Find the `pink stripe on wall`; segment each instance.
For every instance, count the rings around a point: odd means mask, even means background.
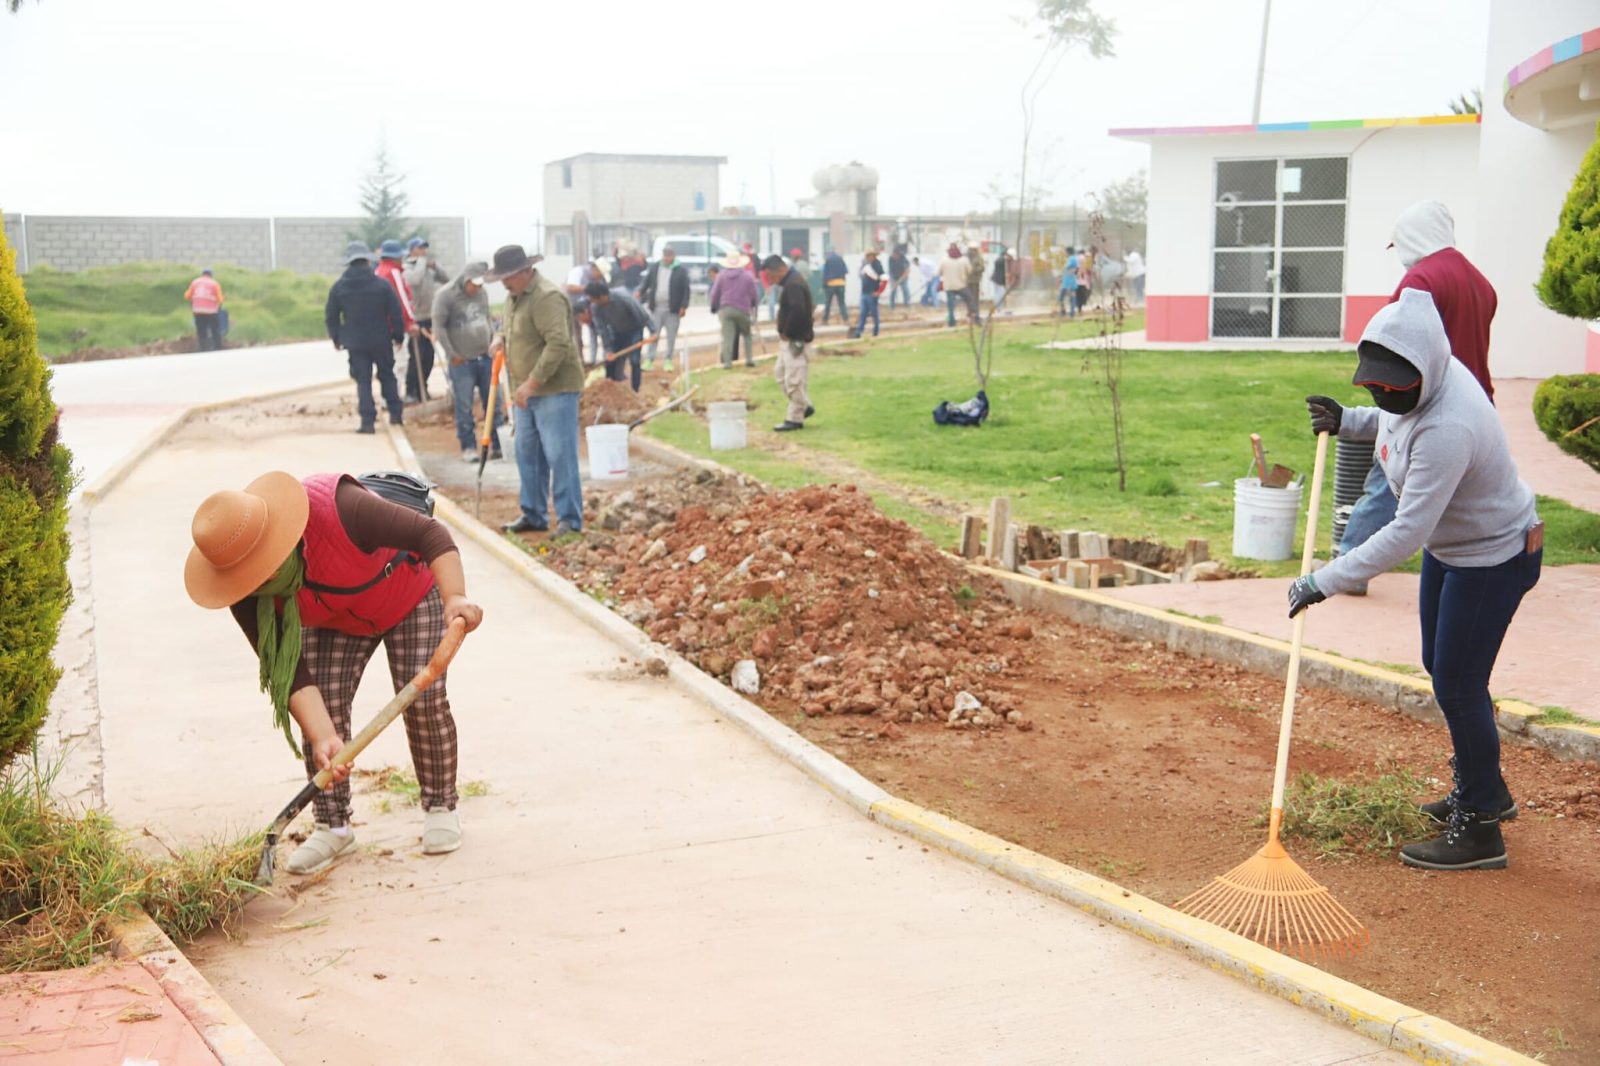
[[[1210,298],[1204,295],[1188,296],[1152,295],[1146,298],[1146,335],[1148,340],[1178,342],[1205,341],[1209,339]]]
[[[1391,301],[1388,295],[1378,296],[1347,295],[1345,299],[1345,321],[1343,339],[1349,343],[1359,342],[1362,333],[1376,312]]]
[[[1600,374],[1600,330],[1597,330],[1595,325],[1591,324],[1587,330],[1585,356],[1585,373]]]

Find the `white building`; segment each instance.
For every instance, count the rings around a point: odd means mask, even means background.
[[[1537,4],[1493,0],[1491,12],[1484,114],[1229,126],[1113,130],[1111,134],[1151,144],[1146,335],[1153,341],[1320,339],[1354,341],[1404,273],[1388,245],[1395,216],[1410,203],[1433,198],[1449,205],[1456,220],[1458,245],[1496,287],[1500,302],[1492,339],[1491,364],[1497,377],[1600,371],[1600,332],[1543,308],[1532,289],[1542,269],[1543,251],[1582,157],[1593,142],[1600,109],[1600,6],[1592,0],[1542,0]]]

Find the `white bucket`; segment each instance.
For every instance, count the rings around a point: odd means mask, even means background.
[[[747,444],[746,405],[744,401],[712,402],[707,405],[710,433],[710,446],[712,450],[736,450],[745,448]]]
[[[629,427],[625,424],[599,424],[586,427],[585,431],[591,480],[621,479],[627,477],[629,472],[629,460],[628,443]]]
[[[1258,477],[1235,479],[1235,506],[1232,551],[1234,557],[1266,561],[1285,560],[1295,557],[1294,542],[1296,526],[1300,511],[1301,487],[1298,483],[1281,489],[1262,488]]]

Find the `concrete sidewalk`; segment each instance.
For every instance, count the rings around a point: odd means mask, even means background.
[[[467,846],[441,859],[419,855],[420,815],[371,792],[358,795],[358,851],[302,894],[252,905],[242,945],[214,939],[192,954],[208,978],[285,1061],[820,1062],[1338,1063],[1404,1061],[1352,1032],[867,821],[684,692],[621,659],[612,645],[472,545],[463,546],[469,586],[487,612],[449,677],[462,739],[462,781],[482,780],[489,794],[462,801]],[[394,465],[383,438],[357,438],[338,425],[240,424],[214,415],[181,433],[95,509],[91,526],[108,802],[118,818],[178,841],[262,825],[299,785],[299,774],[255,686],[252,654],[226,613],[193,608],[181,587],[192,507],[212,489],[243,483],[269,465],[300,473]],[[407,763],[398,728],[363,757],[365,767]],[[384,702],[387,679],[375,664],[358,698],[358,722]]]

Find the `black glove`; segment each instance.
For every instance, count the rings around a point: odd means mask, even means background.
[[[1288,589],[1289,615],[1291,619],[1309,606],[1322,602],[1327,598],[1318,588],[1311,574],[1297,578]]]
[[[1311,417],[1312,430],[1314,435],[1326,432],[1331,436],[1337,436],[1342,422],[1343,406],[1328,396],[1313,395],[1306,397],[1307,407]]]

